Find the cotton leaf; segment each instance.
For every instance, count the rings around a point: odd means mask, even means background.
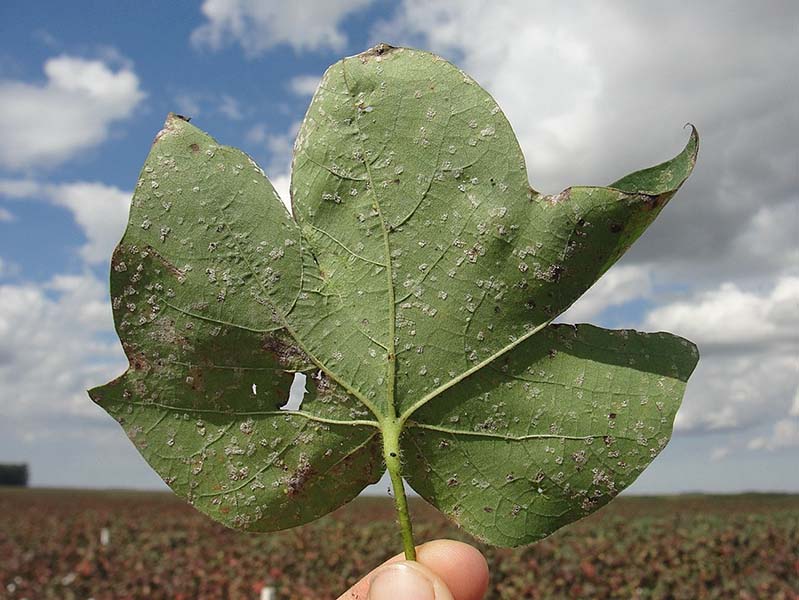
[[[312,101],[296,140],[291,186],[293,216],[287,212],[262,170],[243,152],[221,145],[182,118],[172,114],[154,142],[133,197],[128,228],[112,259],[111,288],[116,327],[131,365],[124,375],[89,394],[118,420],[149,463],[179,495],[227,526],[267,532],[306,523],[344,504],[378,479],[387,464],[395,484],[402,475],[422,496],[478,537],[507,547],[530,543],[597,509],[631,483],[665,446],[688,378],[699,356],[691,343],[671,335],[549,324],[585,292],[637,239],[692,172],[699,140],[694,129],[685,149],[672,160],[627,176],[606,187],[571,187],[556,195],[542,195],[529,186],[523,154],[506,118],[489,94],[458,68],[430,53],[381,45],[329,67]],[[291,389],[306,387],[299,410],[287,409]],[[403,531],[410,538],[401,486],[395,486]]]

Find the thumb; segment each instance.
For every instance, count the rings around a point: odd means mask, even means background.
[[[453,596],[442,579],[425,566],[417,562],[402,561],[379,568],[372,577],[369,589],[368,600],[454,600]]]
[[[467,544],[452,540],[435,540],[417,547],[417,562],[405,561],[403,554],[395,556],[367,575],[341,596],[338,600],[382,600],[386,598],[393,600],[413,600],[417,598],[435,600],[480,600],[484,597],[489,581],[488,567],[485,559],[477,549]],[[423,590],[427,595],[417,594],[415,590]],[[390,570],[394,566],[401,566],[395,571]],[[374,591],[369,590],[374,585]]]

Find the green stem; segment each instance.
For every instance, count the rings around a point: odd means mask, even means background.
[[[401,474],[401,461],[399,439],[402,428],[396,419],[383,423],[383,452],[386,465],[392,484],[395,502],[406,560],[413,561],[417,560],[407,499]]]

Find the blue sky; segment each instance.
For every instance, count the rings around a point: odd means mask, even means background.
[[[791,25],[799,16],[793,2],[774,2],[760,8],[737,2],[657,6],[515,1],[505,3],[336,0],[287,3],[210,0],[200,3],[6,2],[0,6],[0,216],[0,460],[30,461],[34,485],[154,487],[162,486],[114,422],[88,400],[84,390],[122,372],[126,363],[112,328],[106,285],[108,258],[124,227],[129,196],[152,139],[170,110],[184,114],[223,143],[241,147],[263,165],[279,190],[286,190],[291,144],[318,79],[329,64],[381,41],[430,49],[457,63],[494,94],[518,135],[535,189],[552,193],[572,184],[602,184],[676,154],[688,136],[682,124],[694,122],[703,140],[696,174],[639,243],[562,319],[678,333],[699,343],[703,357],[680,412],[673,442],[632,489],[637,492],[799,490],[795,465],[799,456],[799,269],[796,130],[799,120],[796,82],[785,74],[799,72],[799,50]]]

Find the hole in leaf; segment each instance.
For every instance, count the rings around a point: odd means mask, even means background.
[[[291,411],[299,410],[302,404],[306,391],[305,387],[307,378],[304,373],[295,373],[293,381],[291,386],[288,400],[284,405],[280,407],[280,410]]]

